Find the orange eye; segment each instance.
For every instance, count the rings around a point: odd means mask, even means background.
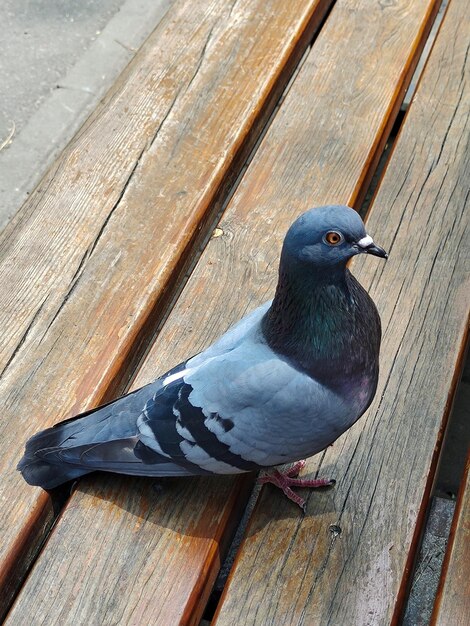
[[[337,245],[342,242],[343,238],[341,234],[335,231],[330,231],[328,232],[327,232],[324,238],[325,242],[329,244],[334,246]]]

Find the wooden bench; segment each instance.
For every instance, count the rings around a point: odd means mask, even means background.
[[[108,398],[124,388],[130,376],[137,387],[214,339],[239,317],[272,294],[281,240],[290,221],[307,207],[333,201],[360,207],[439,5],[434,1],[401,0],[374,5],[364,0],[338,0],[314,42],[310,45],[330,2],[276,2],[177,2],[104,102],[87,123],[0,239],[0,285],[9,298],[2,310],[6,332],[0,387],[6,408],[1,428],[6,451],[2,458],[1,511],[0,583],[4,612],[15,597],[6,624],[198,624],[248,497],[254,477],[166,480],[157,493],[151,480],[95,475],[80,481],[56,522],[51,502],[44,493],[25,485],[14,469],[25,439],[37,429]],[[392,255],[387,265],[357,262],[354,271],[379,304],[384,328],[381,381],[377,397],[367,416],[325,453],[309,460],[307,471],[334,474],[338,481],[334,491],[310,494],[306,518],[270,488],[263,488],[218,608],[214,624],[385,624],[399,620],[467,334],[469,299],[461,242],[465,228],[465,107],[464,84],[468,22],[464,0],[452,0],[368,216],[368,228]],[[227,195],[302,55],[300,67],[228,203]],[[207,241],[221,207],[225,208],[215,236]]]

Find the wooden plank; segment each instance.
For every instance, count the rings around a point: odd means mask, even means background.
[[[145,337],[163,315],[192,251],[200,244],[229,186],[233,182],[329,4],[329,0],[294,0],[287,5],[281,0],[212,0],[200,3],[177,1],[95,114],[91,116],[0,240],[0,322],[3,329],[0,352],[2,419],[0,424],[2,444],[0,498],[9,505],[0,507],[0,604],[5,607],[52,520],[52,510],[45,494],[26,485],[15,469],[28,435],[70,414],[94,406],[111,394],[142,353]]]
[[[443,565],[438,590],[431,620],[431,626],[467,626],[469,622],[470,610],[470,594],[469,590],[470,572],[470,453],[469,453],[464,474],[459,492]]]
[[[433,478],[441,440],[458,378],[467,335],[470,302],[469,261],[464,242],[468,241],[469,120],[468,115],[468,7],[465,0],[452,0],[435,46],[368,217],[368,229],[391,254],[386,265],[358,259],[352,269],[379,305],[384,331],[378,394],[366,416],[324,453],[309,460],[306,473],[337,478],[335,490],[310,494],[306,518],[271,488],[264,488],[220,603],[216,624],[336,625],[341,624],[381,625],[397,624]]]
[[[393,120],[390,112],[396,111],[436,8],[435,2],[419,3],[402,0],[384,10],[378,5],[373,6],[365,0],[346,0],[337,3],[270,128],[228,208],[220,225],[223,235],[212,239],[146,360],[134,384],[139,386],[175,363],[202,348],[248,310],[271,296],[276,276],[280,245],[287,227],[297,214],[313,204],[333,201],[354,203],[362,193],[364,180]],[[6,622],[20,625],[39,615],[49,623],[72,624],[94,620],[99,609],[100,623],[151,623],[156,624],[197,623],[218,568],[225,540],[231,534],[227,522],[238,515],[240,481],[230,478],[164,481],[164,489],[156,499],[148,482],[95,476],[81,482],[31,573]],[[94,599],[100,597],[99,608]]]

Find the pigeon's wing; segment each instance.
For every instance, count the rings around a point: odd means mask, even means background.
[[[208,348],[188,361],[184,367],[169,373],[162,378],[162,387],[147,402],[143,411],[138,420],[140,444],[137,449],[143,460],[151,465],[153,453],[177,464],[191,474],[228,473],[237,473],[260,469],[256,460],[247,460],[237,454],[232,453],[229,446],[207,427],[205,410],[191,401],[190,395],[193,391],[192,385],[186,382],[187,377],[198,371],[211,373],[214,368],[206,369],[209,363],[214,363],[217,370],[217,364],[226,362],[228,355],[245,345],[251,345],[253,337],[258,336],[259,332],[260,322],[271,302],[267,302],[245,317]],[[219,415],[213,415],[219,425],[227,430],[231,428],[231,420]],[[211,387],[212,381],[208,378],[205,383]],[[219,382],[215,379],[213,383],[217,386]],[[243,360],[243,347],[241,353]]]
[[[308,456],[324,448],[343,432],[350,417],[347,405],[330,389],[323,386],[270,349],[261,333],[258,319],[224,350],[208,351],[189,360],[185,368],[164,380],[168,385],[164,393],[155,395],[148,403],[138,422],[142,442],[147,448],[176,462],[192,473],[236,473],[287,462]],[[171,409],[175,420],[163,420],[162,402],[171,397]]]
[[[186,440],[176,429],[181,429],[177,419],[178,405],[184,403],[185,385],[182,372],[187,372],[187,364],[183,363],[152,383],[110,403],[79,415],[38,433],[27,442],[25,454],[18,467],[28,482],[50,488],[66,480],[96,469],[136,475],[152,475],[156,476],[210,473],[210,469],[188,461],[185,452]],[[202,363],[232,349],[241,342],[247,331],[259,322],[269,303],[242,320],[202,354],[193,358]],[[192,410],[191,420],[202,424],[205,418],[202,412],[189,404],[189,410],[184,410],[187,417]],[[157,438],[147,426],[149,420],[156,425]]]

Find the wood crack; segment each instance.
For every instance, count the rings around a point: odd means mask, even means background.
[[[190,89],[201,67],[206,54],[207,49],[212,38],[213,32],[218,24],[220,20],[217,20],[211,27],[208,34],[207,38],[202,49],[197,62],[196,67],[185,89],[185,93]]]
[[[36,311],[19,341],[15,349],[2,370],[0,374],[1,379],[21,349],[40,314],[50,294],[47,294],[39,307]]]
[[[141,151],[134,164],[127,178],[124,182],[122,189],[116,201],[112,207],[101,227],[91,246],[90,251],[88,257],[91,257],[111,218],[124,196],[128,187],[145,151],[145,146]]]

